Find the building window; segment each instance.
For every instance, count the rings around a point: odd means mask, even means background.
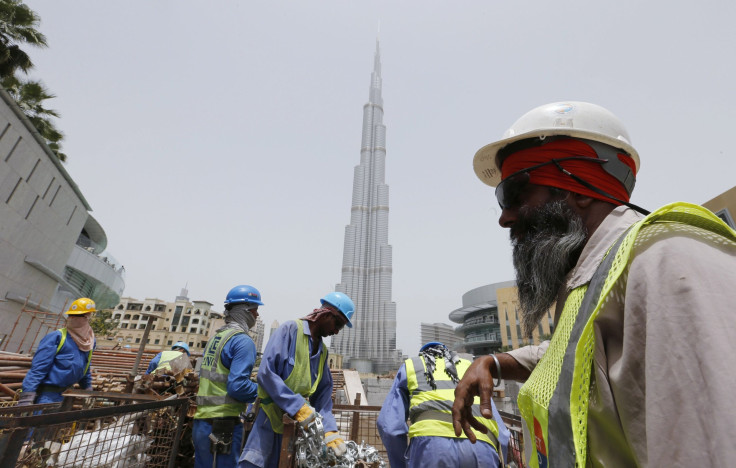
[[[172,322],[173,325],[177,325],[181,316],[182,312],[182,306],[177,306],[174,315]]]
[[[114,314],[116,315],[112,318],[115,320],[119,320],[121,318],[121,314]]]
[[[200,313],[200,309],[198,308],[196,309],[195,309],[194,313],[195,315],[199,315]]]
[[[118,307],[119,310],[122,310],[124,308],[123,304],[120,304]]]
[[[145,311],[150,311],[151,309],[150,305],[148,305],[147,307],[146,305]]]
[[[159,344],[160,342],[159,338],[158,340],[157,338],[154,342],[154,344]]]
[[[140,319],[140,315],[134,315],[132,318],[132,320],[136,321]]]
[[[173,341],[172,340],[168,340],[167,345],[172,345]]]
[[[136,338],[135,341],[135,343],[140,343],[141,338],[140,340],[140,338]]]
[[[138,327],[138,329],[145,329],[146,325],[147,324],[139,324]]]
[[[122,329],[126,329],[128,328],[128,324],[126,323],[122,323],[121,325],[120,323],[120,328]]]
[[[194,343],[192,342],[190,342],[188,343],[190,347],[193,347],[194,345]]]
[[[132,343],[132,337],[127,337],[126,340],[126,342],[130,343],[131,341]]]
[[[177,327],[176,326],[172,326],[171,329],[172,332],[176,332],[177,331]]]
[[[723,220],[726,224],[730,226],[731,228],[736,229],[736,225],[728,209],[726,208],[715,213],[719,218]]]
[[[122,318],[125,320],[129,320],[131,316],[129,315],[131,314],[124,314],[126,315]]]
[[[193,328],[190,328],[189,333],[196,333],[197,331],[195,327],[191,327]]]
[[[199,323],[199,319],[196,319],[196,318],[192,320],[192,324],[195,325],[193,324],[197,324]]]

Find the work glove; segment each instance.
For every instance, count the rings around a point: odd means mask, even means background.
[[[347,447],[343,439],[338,432],[334,431],[326,432],[324,440],[328,448],[332,449],[336,456],[340,457],[347,452]]]
[[[21,392],[20,397],[18,401],[17,406],[21,406],[32,405],[34,402],[36,396],[36,392]]]
[[[294,419],[300,424],[302,428],[306,430],[309,424],[314,421],[316,417],[316,413],[313,407],[311,407],[308,403],[304,403],[304,404],[300,409],[294,416]]]

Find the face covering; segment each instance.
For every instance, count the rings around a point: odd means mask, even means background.
[[[74,315],[68,316],[66,326],[68,334],[73,340],[81,351],[87,352],[93,349],[95,337],[94,333],[89,323],[89,314],[83,315]]]
[[[229,311],[225,311],[225,325],[216,331],[218,332],[230,328],[246,332],[255,325],[256,318],[250,310],[255,305],[246,303],[234,305]]]

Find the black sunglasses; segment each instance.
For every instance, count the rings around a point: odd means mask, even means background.
[[[561,166],[560,162],[571,160],[583,160],[590,162],[601,164],[607,163],[609,159],[596,159],[588,157],[578,156],[572,156],[573,157],[558,158],[520,170],[503,179],[495,189],[495,194],[500,207],[503,209],[509,209],[518,208],[521,203],[521,196],[529,182],[530,178],[530,172],[542,167],[553,164],[563,173],[569,176],[582,185],[591,190],[612,200],[614,200],[647,216],[650,212],[636,205],[621,200],[598,188],[581,178],[573,174]]]

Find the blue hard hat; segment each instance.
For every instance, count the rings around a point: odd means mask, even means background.
[[[447,347],[442,343],[440,342],[436,342],[432,341],[434,342],[429,342],[425,344],[421,347],[419,351],[420,353],[424,351],[429,348],[437,346]]]
[[[230,304],[249,303],[260,305],[265,305],[261,301],[261,293],[255,288],[248,285],[239,285],[232,288],[228,293],[224,303],[226,305]]]
[[[180,348],[186,351],[187,354],[190,355],[190,350],[188,344],[184,342],[180,341],[173,344],[171,349],[174,350],[177,348]]]
[[[347,320],[347,325],[350,329],[353,327],[351,319],[354,313],[355,306],[353,302],[346,294],[339,292],[330,292],[325,297],[320,300],[323,305],[327,304],[333,306],[341,312]]]

